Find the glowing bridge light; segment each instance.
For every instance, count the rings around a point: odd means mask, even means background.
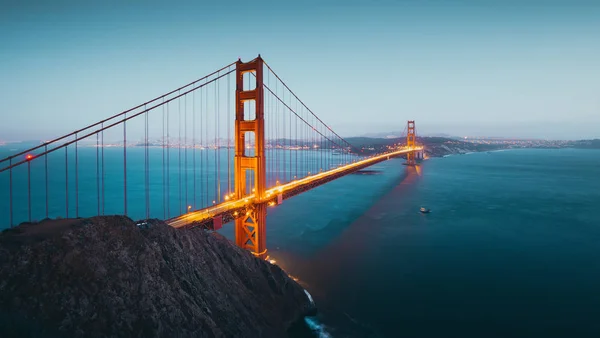
[[[25,157],[26,160],[31,160],[35,157],[31,154],[27,154]]]
[[[251,250],[252,254],[275,264],[275,260],[268,256],[265,237],[267,207],[278,206],[283,200],[326,183],[337,178],[391,158],[405,156],[416,159],[419,155],[415,152],[421,149],[416,143],[416,135],[412,129],[410,142],[406,147],[397,143],[391,146],[367,147],[357,150],[346,142],[343,147],[335,142],[325,144],[325,139],[330,139],[326,133],[320,141],[316,133],[312,133],[313,137],[304,139],[296,137],[295,145],[286,141],[283,145],[272,139],[266,139],[265,135],[264,98],[258,91],[250,92],[243,92],[243,76],[236,76],[237,85],[236,96],[235,145],[236,155],[239,151],[244,152],[244,148],[253,149],[253,156],[242,155],[241,157],[255,157],[251,160],[245,159],[240,162],[237,155],[233,177],[236,189],[234,193],[219,194],[217,199],[200,209],[170,220],[169,224],[175,227],[183,227],[191,223],[205,222],[216,217],[223,221],[235,218],[236,243],[243,248]],[[305,159],[311,165],[306,167],[296,165],[296,177],[292,173],[293,163],[283,161],[284,168],[280,169],[277,161],[276,172],[268,171],[273,163],[266,150],[321,150],[325,151],[321,155],[326,155],[330,152],[341,157],[325,157],[326,163]],[[255,72],[257,89],[264,85],[261,72],[256,71],[263,66],[263,60],[259,57],[253,61],[246,63],[239,61],[235,71],[237,75],[250,71]],[[255,121],[249,125],[243,118],[243,101],[250,99],[254,100],[256,111]],[[333,131],[332,127],[321,123],[318,127],[308,124],[308,128],[319,133],[325,130]],[[244,144],[246,132],[254,132],[254,142]],[[248,179],[246,170],[252,170],[256,180]],[[409,121],[411,128],[414,127],[414,121]],[[307,169],[308,175],[300,174]],[[228,140],[228,149],[232,148]],[[292,175],[294,180],[288,180]]]

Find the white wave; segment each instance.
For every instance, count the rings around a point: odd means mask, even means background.
[[[305,317],[304,320],[305,322],[311,330],[317,334],[318,334],[318,337],[323,338],[331,338],[332,336],[325,330],[325,326],[318,321],[316,317]],[[308,298],[311,304],[311,305],[315,305],[313,298],[307,290],[304,290],[304,291]]]
[[[305,293],[313,306],[315,305],[314,302],[313,298],[312,297],[309,293],[308,291],[304,290]]]
[[[318,322],[316,318],[312,317],[305,317],[304,319],[306,323],[312,331],[316,332],[320,338],[331,338],[332,336],[325,330],[325,326]]]

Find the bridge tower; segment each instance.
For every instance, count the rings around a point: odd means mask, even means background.
[[[410,121],[410,119],[407,124],[407,147],[411,148],[416,146],[416,141],[415,122],[414,120]],[[416,163],[415,158],[416,154],[414,152],[411,152],[407,153],[407,165],[415,165]]]
[[[256,203],[243,215],[235,220],[235,237],[236,245],[250,251],[256,256],[262,258],[266,258],[266,223],[267,205],[264,201],[266,188],[265,134],[264,125],[264,116],[263,61],[260,55],[255,59],[244,64],[240,59],[236,64],[236,104],[234,177],[236,198],[240,199],[247,195],[246,172],[251,171],[254,176],[254,191]],[[255,147],[253,156],[246,155],[245,136],[248,132],[254,133],[255,139]],[[244,109],[245,101],[255,105],[255,118],[246,120]],[[255,80],[255,89],[244,88],[244,73],[253,73]]]

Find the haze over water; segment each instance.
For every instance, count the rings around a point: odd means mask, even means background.
[[[269,212],[267,237],[271,255],[287,271],[298,278],[312,295],[321,311],[317,318],[332,337],[596,337],[600,331],[597,284],[600,279],[600,215],[597,211],[600,200],[600,151],[567,149],[553,150],[526,149],[430,159],[424,162],[418,171],[401,165],[401,160],[391,160],[378,165],[380,175],[351,175],[294,198]],[[433,209],[425,216],[418,211],[422,205]]]

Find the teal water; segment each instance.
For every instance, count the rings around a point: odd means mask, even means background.
[[[45,156],[41,155],[10,170],[0,172],[0,230],[30,220],[35,222],[47,218],[58,218],[86,217],[98,215],[126,214],[133,219],[155,218],[166,219],[184,214],[188,208],[195,210],[226,201],[225,196],[234,191],[233,172],[234,150],[230,148],[193,150],[189,149],[148,147],[148,169],[146,174],[146,155],[144,147],[128,147],[125,154],[122,146],[99,148],[87,146],[62,148]],[[284,183],[355,160],[358,156],[347,154],[335,156],[327,149],[294,151],[275,149],[267,149],[267,187],[275,186],[277,182]],[[0,160],[21,150],[8,146],[0,146]],[[252,171],[246,171],[248,195],[254,181]],[[26,159],[23,155],[14,159],[14,164]],[[7,161],[0,164],[0,169],[11,163]],[[146,197],[149,203],[146,210]],[[127,159],[125,167],[124,154]]]
[[[269,217],[268,238],[272,257],[287,271],[298,278],[313,296],[321,312],[310,324],[321,323],[320,329],[334,337],[599,337],[600,295],[598,289],[600,273],[600,151],[561,149],[557,150],[515,150],[435,158],[424,162],[418,171],[403,167],[400,160],[390,160],[379,165],[380,175],[352,175],[292,199],[272,211]],[[433,209],[430,214],[424,215],[417,212],[421,205]]]
[[[553,150],[525,149],[435,158],[423,162],[418,169],[404,167],[400,159],[387,161],[370,168],[378,171],[377,175],[350,175],[285,201],[282,205],[269,209],[267,239],[271,257],[311,293],[319,309],[319,314],[294,331],[295,337],[329,336],[336,337],[597,337],[600,333],[600,295],[597,291],[600,275],[600,151],[567,149]],[[117,177],[106,206],[110,213],[121,213],[123,201],[119,196],[122,184]],[[151,190],[154,217],[160,217],[164,211],[162,186],[157,182]],[[193,192],[185,201],[184,194],[171,187],[171,213],[191,202]],[[142,197],[143,172],[132,168],[129,190]],[[92,213],[97,209],[97,195],[80,196],[80,207]],[[129,203],[130,212],[143,215],[143,199],[133,198]],[[65,181],[58,166],[52,191],[62,192]],[[213,192],[203,193],[204,186],[196,192],[196,199],[209,203]],[[43,205],[36,204],[34,218],[43,218]],[[62,214],[65,206],[57,202],[51,213]],[[113,170],[119,170],[119,152],[115,149]],[[7,206],[5,199],[0,205],[0,216],[6,218]],[[433,212],[424,216],[417,211],[423,205]],[[221,233],[232,237],[232,227],[227,225]],[[95,151],[86,154],[88,163],[94,163]],[[95,192],[96,181],[82,180],[86,184]],[[1,176],[0,186],[5,191],[6,177]],[[96,167],[91,166],[81,172],[92,174]],[[178,178],[172,178],[173,187],[178,187]],[[162,168],[152,176],[161,178]],[[26,196],[21,191],[18,197],[22,202]],[[57,166],[65,160],[57,156]],[[26,210],[17,210],[22,218]],[[211,180],[212,171],[204,174]],[[17,182],[25,183],[22,174]]]

